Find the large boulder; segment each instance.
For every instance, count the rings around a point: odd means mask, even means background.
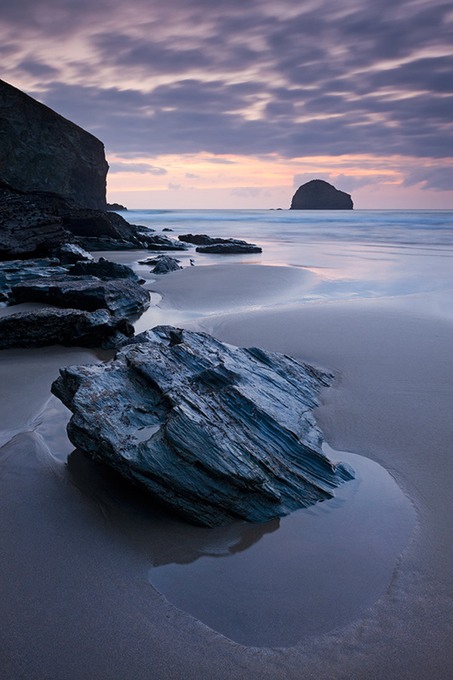
[[[88,312],[75,309],[52,309],[48,308],[29,312],[19,312],[0,318],[0,349],[39,347],[56,344],[69,346],[115,348],[124,343],[134,332],[133,326],[126,319],[118,319],[114,317],[105,309],[92,312]]]
[[[106,178],[108,167],[102,142],[94,136],[63,117],[51,109],[0,79],[0,177],[16,188],[26,192],[38,190],[54,192],[85,207],[106,209]]]
[[[318,179],[314,179],[300,186],[293,197],[290,209],[297,210],[322,210],[327,209],[334,210],[353,209],[353,202],[350,195],[337,189],[332,185],[325,181]]]
[[[136,337],[119,352],[114,362],[92,366],[72,366],[61,370],[51,389],[74,414],[68,425],[68,435],[73,444],[92,458],[112,468],[192,523],[207,526],[219,525],[236,519],[263,522],[331,497],[336,486],[354,476],[349,466],[331,463],[321,450],[322,438],[312,412],[319,403],[319,391],[331,383],[333,376],[288,357],[254,348],[244,349],[224,344],[206,334],[161,326]]]

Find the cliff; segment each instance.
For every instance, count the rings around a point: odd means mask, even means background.
[[[81,207],[106,209],[106,178],[108,167],[102,142],[92,135],[39,102],[0,79],[0,177],[15,188],[24,192],[35,191],[43,191],[52,192],[76,202]]]
[[[314,179],[301,186],[296,192],[293,197],[290,209],[304,210],[310,210],[329,209],[334,210],[353,209],[353,202],[350,195],[337,189],[329,183],[319,179]]]

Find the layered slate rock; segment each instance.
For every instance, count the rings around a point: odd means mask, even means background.
[[[108,167],[105,157],[104,146],[100,140],[41,103],[5,82],[0,80],[0,177],[16,188],[25,192],[36,191],[50,191],[72,200],[82,206],[102,209],[106,209],[106,178]]]
[[[148,491],[150,495],[192,523],[207,526],[220,525],[236,519],[263,522],[331,497],[335,487],[354,476],[348,465],[331,463],[321,451],[322,437],[313,417],[313,408],[319,404],[319,391],[332,382],[332,376],[286,356],[254,348],[244,349],[224,344],[206,334],[161,326],[136,337],[120,351],[113,362],[94,366],[72,366],[61,370],[51,389],[74,414],[68,425],[68,436],[73,444],[93,459],[105,464]]]
[[[133,326],[127,320],[114,318],[107,310],[99,310],[95,312],[87,312],[76,309],[52,309],[48,308],[31,312],[21,312],[0,318],[0,349],[39,347],[56,344],[71,346],[115,348],[124,343],[134,332]]]
[[[129,279],[108,280],[104,281],[92,276],[71,276],[59,275],[57,276],[30,280],[12,287],[12,293],[15,303],[38,302],[60,307],[73,308],[89,311],[94,311],[100,309],[107,309],[112,314],[118,317],[132,317],[142,313],[149,305],[150,296],[148,291],[134,281]]]
[[[293,197],[290,209],[297,210],[320,210],[329,209],[334,210],[353,209],[353,202],[350,195],[337,189],[329,183],[319,179],[314,179],[299,187]]]

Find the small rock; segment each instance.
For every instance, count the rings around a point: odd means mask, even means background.
[[[166,255],[161,255],[155,258],[148,258],[148,259],[139,261],[139,264],[150,265],[154,265],[152,272],[156,274],[165,274],[169,272],[179,270],[183,268],[178,264],[181,261]]]

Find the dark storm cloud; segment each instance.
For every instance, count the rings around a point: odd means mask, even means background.
[[[310,155],[362,154],[445,157],[453,147],[452,130],[453,14],[451,3],[440,0],[345,0],[341,4],[332,0],[282,0],[277,4],[268,0],[231,0],[227,3],[214,3],[210,0],[130,0],[129,4],[113,0],[18,0],[1,11],[0,24],[9,40],[2,41],[9,59],[17,50],[15,73],[35,78],[36,89],[45,103],[102,138],[110,152],[130,157],[170,153],[261,154],[275,153],[288,158]],[[55,44],[56,55],[63,35],[79,37],[80,45],[67,64],[71,71],[65,83],[57,81],[55,69],[64,69],[57,56],[52,63],[48,45]],[[20,34],[30,37],[26,48],[21,46]]]

